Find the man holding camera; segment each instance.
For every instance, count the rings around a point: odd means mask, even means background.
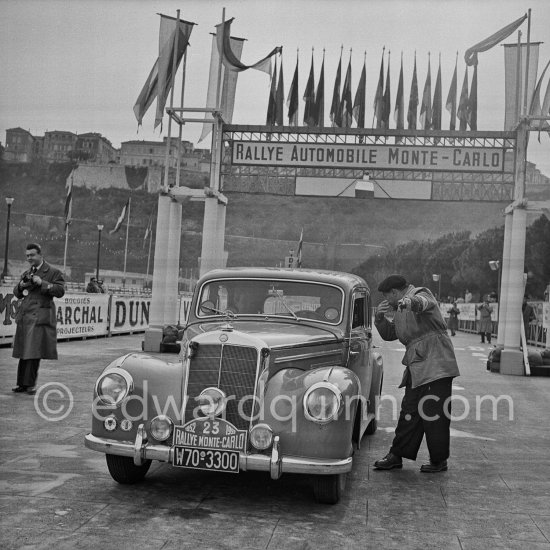
[[[19,359],[17,378],[17,386],[11,390],[17,393],[34,394],[40,359],[57,359],[56,311],[53,299],[62,297],[65,292],[63,275],[59,270],[52,267],[43,260],[41,248],[38,244],[31,243],[26,246],[26,258],[30,265],[29,269],[23,273],[19,282],[14,289],[14,294],[18,299],[15,319],[17,326],[14,340],[13,357]]]
[[[401,275],[390,275],[377,287],[385,298],[379,305],[375,317],[375,325],[383,339],[390,341],[398,339],[407,348],[402,362],[406,367],[400,387],[406,387],[399,418],[390,452],[382,459],[374,463],[375,469],[388,470],[402,467],[402,458],[415,459],[425,433],[431,461],[421,466],[421,472],[430,473],[446,471],[450,444],[450,419],[452,387],[452,378],[460,375],[451,340],[436,300],[430,290],[409,285]],[[394,310],[393,320],[388,320],[384,314]]]

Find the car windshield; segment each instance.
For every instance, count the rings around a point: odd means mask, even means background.
[[[222,315],[239,317],[252,315],[289,317],[296,319],[310,319],[337,325],[341,320],[343,301],[343,293],[340,288],[326,284],[280,280],[254,279],[225,279],[209,281],[202,286],[197,307],[197,316],[202,318]]]

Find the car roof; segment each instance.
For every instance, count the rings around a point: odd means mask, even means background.
[[[323,283],[336,285],[349,290],[360,287],[369,289],[363,278],[356,275],[348,273],[335,271],[315,269],[303,269],[268,267],[234,267],[236,268],[215,269],[205,274],[198,282],[199,285],[209,280],[224,278],[255,278],[299,280]]]

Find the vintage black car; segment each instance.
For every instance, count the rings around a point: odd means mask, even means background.
[[[211,271],[198,281],[181,343],[181,361],[173,363],[142,353],[131,353],[112,362],[99,377],[95,387],[92,432],[85,437],[87,447],[105,453],[109,472],[118,483],[134,483],[144,478],[152,460],[166,461],[175,467],[232,472],[261,469],[277,480],[284,472],[313,475],[315,496],[319,502],[337,503],[344,489],[347,473],[352,469],[354,449],[359,447],[363,433],[373,434],[377,427],[376,414],[383,378],[382,357],[373,349],[369,289],[362,278],[346,273],[300,269],[238,268]]]

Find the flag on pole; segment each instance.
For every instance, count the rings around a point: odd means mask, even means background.
[[[366,61],[364,63],[357,90],[355,95],[353,109],[353,116],[356,121],[358,128],[365,128],[365,104],[366,82]]]
[[[177,19],[160,14],[159,47],[159,54],[137,99],[133,109],[139,126],[141,125],[143,117],[155,98],[157,98],[157,114],[155,120],[155,129],[161,121],[166,101],[172,82],[172,61],[174,57]],[[178,50],[176,60],[176,71],[186,49],[193,27],[196,24],[179,19]]]
[[[112,234],[116,233],[119,230],[123,223],[126,217],[129,206],[130,200],[130,198],[129,198],[123,208],[114,228],[108,233]]]
[[[351,51],[350,53],[350,57],[342,91],[341,106],[342,120],[341,127],[346,128],[351,126],[353,118],[352,113],[353,107],[352,103],[351,88]]]
[[[428,65],[428,70],[423,92],[423,94],[420,112],[420,121],[422,128],[428,130],[431,126],[432,113],[431,96],[431,78],[430,59]]]
[[[382,128],[383,113],[383,109],[384,71],[384,47],[383,49],[379,77],[379,78],[375,94],[374,105],[373,103],[374,112],[374,116],[376,119],[376,128]]]
[[[529,110],[529,115],[535,117],[550,116],[550,82],[549,80],[542,106],[541,105],[540,95],[543,79],[547,70],[550,65],[550,60],[545,67],[540,77],[535,89]],[[539,133],[538,139],[540,143],[540,134],[541,130],[550,131],[550,126],[547,121],[540,120],[538,121],[532,121],[530,129],[534,130],[538,129]]]
[[[385,85],[385,89],[382,102],[382,120],[383,128],[389,129],[389,121],[391,109],[390,79],[390,52],[388,52],[388,59],[386,80]]]
[[[267,125],[275,125],[275,110],[277,87],[277,68],[276,63],[273,68],[273,74],[271,79],[271,83],[268,102],[268,106],[266,120]]]
[[[457,63],[458,55],[455,63],[455,67],[452,79],[450,88],[448,94],[445,107],[449,111],[450,115],[450,130],[455,130],[456,126],[457,104]]]
[[[314,126],[316,122],[315,109],[315,96],[314,73],[314,64],[313,53],[312,55],[311,62],[311,66],[309,76],[303,98],[305,102],[304,115],[304,124],[308,126]]]
[[[146,228],[144,235],[143,242],[143,248],[145,247],[147,239],[151,235],[152,229],[153,215],[153,211],[152,211],[149,218],[147,227]]]
[[[394,120],[396,123],[396,129],[404,129],[404,96],[403,69],[403,57],[401,53],[401,63],[398,87],[395,106],[394,113]]]
[[[297,267],[301,269],[302,263],[302,258],[303,238],[303,226],[301,230],[300,238],[297,249]]]
[[[237,82],[239,73],[234,71],[227,71],[223,65],[219,72],[220,58],[217,46],[217,36],[212,32],[211,55],[206,105],[207,108],[218,109],[218,99],[221,102],[220,109],[224,122],[230,124],[233,116]],[[207,112],[204,117],[207,122],[203,123],[201,134],[198,141],[200,142],[208,136],[212,130],[212,122],[215,118],[211,112]],[[245,39],[235,37],[231,37],[231,45],[233,53],[240,59],[242,52]],[[218,98],[218,89],[221,85],[221,97]]]
[[[501,29],[492,35],[473,46],[467,49],[464,56],[466,64],[469,66],[473,65],[477,65],[477,54],[488,50],[493,47],[512,34],[525,20],[529,16],[526,14],[512,23]]]
[[[298,55],[297,57],[296,65],[293,78],[289,92],[287,100],[289,126],[298,126]]]
[[[283,119],[284,117],[283,107],[284,109],[284,89],[283,66],[283,61],[281,56],[279,68],[279,75],[276,93],[275,96],[275,104],[274,123],[282,127],[284,123]]]
[[[71,173],[71,179],[68,187],[65,204],[64,212],[65,224],[66,229],[70,224],[72,220],[72,194],[74,179],[73,173]]]
[[[340,127],[342,122],[342,118],[340,98],[341,71],[342,54],[341,53],[339,62],[334,86],[330,113],[330,117],[333,127]]]
[[[464,76],[457,112],[457,117],[460,121],[459,128],[460,131],[467,131],[468,111],[468,68],[466,65],[465,68]]]
[[[322,65],[315,97],[316,127],[324,127],[324,53],[323,58]]]
[[[271,57],[278,53],[282,53],[282,46],[276,47],[266,56],[257,62],[251,65],[246,65],[242,63],[238,57],[234,55],[231,45],[230,37],[231,33],[231,25],[234,19],[234,17],[223,23],[216,25],[216,32],[218,49],[222,57],[222,61],[224,65],[228,70],[240,72],[251,68],[271,74]]]
[[[411,84],[410,94],[408,108],[407,117],[408,129],[416,129],[417,123],[417,115],[419,98],[418,93],[417,73],[416,60],[416,54],[415,52],[413,74]]]
[[[476,131],[477,129],[477,65],[478,64],[474,65],[473,74],[469,97],[468,98],[468,124],[471,130]]]
[[[432,117],[431,128],[437,130],[441,130],[442,112],[442,94],[441,71],[441,59],[439,55],[439,64],[434,93],[432,111]]]

